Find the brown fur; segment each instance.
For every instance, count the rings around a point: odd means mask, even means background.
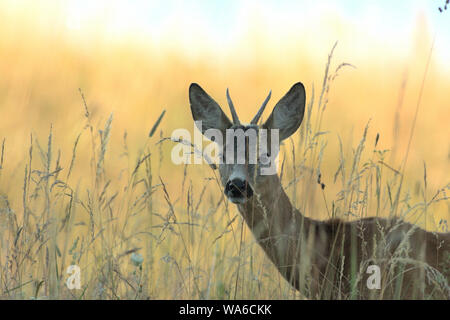
[[[410,224],[395,219],[365,218],[350,223],[339,220],[319,221],[304,216],[292,206],[280,183],[277,175],[258,175],[256,170],[251,170],[249,165],[222,164],[219,169],[224,187],[231,183],[231,171],[239,173],[233,179],[239,178],[254,189],[254,195],[250,196],[245,189],[238,208],[257,241],[280,272],[290,283],[307,297],[315,299],[324,298],[337,299],[358,298],[362,299],[425,298],[449,299],[450,233],[431,233]],[[304,86],[298,81],[275,106],[262,128],[279,130],[279,140],[284,140],[295,132],[301,124],[304,113],[306,96]],[[243,127],[238,118],[227,90],[227,96],[230,108],[233,115],[233,124],[225,115],[218,104],[198,84],[191,84],[189,94],[193,119],[204,121],[202,132],[209,128],[218,128],[222,133],[228,128]],[[366,268],[373,265],[379,266],[381,283],[379,289],[368,289]],[[256,124],[270,96],[270,94],[251,123]]]
[[[412,299],[427,298],[450,299],[449,285],[450,233],[436,233],[428,232],[413,225],[394,219],[366,218],[351,222],[347,222],[337,219],[325,221],[314,220],[304,216],[292,206],[279,181],[278,176],[272,176],[269,184],[255,190],[258,194],[245,203],[238,205],[239,210],[258,242],[285,279],[309,298],[342,299],[352,298],[365,299]],[[366,268],[372,264],[379,265],[381,270],[381,289],[368,289],[366,285]],[[424,263],[444,274],[446,284],[438,283],[428,276]],[[395,257],[407,263],[399,263],[389,274],[389,268],[394,265]],[[401,274],[392,282],[393,274]],[[358,274],[363,276],[355,284]],[[399,268],[404,268],[405,272],[399,272]]]

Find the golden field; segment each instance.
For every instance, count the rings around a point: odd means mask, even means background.
[[[294,32],[282,40],[264,35],[263,21],[256,20],[254,29],[247,30],[233,46],[222,52],[197,39],[193,50],[169,38],[158,42],[146,41],[142,35],[114,39],[103,37],[101,32],[78,33],[67,30],[58,18],[58,8],[10,9],[0,4],[0,298],[116,299],[177,298],[299,298],[265,257],[242,221],[234,205],[223,199],[217,173],[205,165],[177,166],[169,160],[173,141],[160,141],[179,127],[194,131],[188,100],[188,86],[197,81],[228,112],[224,89],[229,88],[241,119],[249,121],[271,88],[273,97],[263,117],[295,82],[302,81],[307,89],[307,105],[311,106],[311,133],[296,133],[282,148],[281,158],[286,160],[282,181],[297,207],[307,215],[319,219],[336,216],[348,219],[363,216],[388,216],[394,213],[429,230],[447,232],[450,221],[450,143],[450,94],[450,70],[432,54],[427,65],[434,37],[426,29],[426,20],[418,18],[406,56],[378,42],[365,51],[353,46],[351,36],[332,40],[321,46],[309,44],[310,38],[302,33],[297,39]],[[69,264],[80,265],[82,290],[68,290],[65,284]],[[325,69],[335,41],[339,40],[332,56],[326,83],[323,88]],[[149,138],[149,132],[164,109],[165,114],[154,135]],[[133,265],[131,254],[142,254],[143,264]],[[323,191],[316,181],[319,170],[326,186]],[[337,172],[342,162],[346,170]]]

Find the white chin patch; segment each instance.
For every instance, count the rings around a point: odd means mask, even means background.
[[[245,203],[247,199],[244,197],[228,197],[228,198],[232,203],[237,204],[241,204]]]

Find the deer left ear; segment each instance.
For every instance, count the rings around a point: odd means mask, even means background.
[[[211,129],[217,129],[221,131],[225,135],[225,131],[233,125],[228,118],[224,113],[216,101],[209,96],[198,84],[192,83],[189,88],[189,97],[191,109],[192,114],[194,121],[202,121],[202,133],[204,134],[206,130]]]
[[[302,83],[298,82],[291,87],[291,88],[281,99],[275,106],[271,114],[262,127],[268,129],[278,129],[280,141],[285,139],[292,135],[299,127],[303,119],[305,107],[306,94],[305,89]]]

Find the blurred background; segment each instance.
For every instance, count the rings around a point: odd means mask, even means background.
[[[328,132],[320,141],[328,145],[322,154],[321,175],[326,187],[324,195],[329,206],[338,196],[342,186],[333,179],[339,167],[339,141],[343,141],[345,154],[351,159],[368,123],[366,159],[371,159],[377,134],[377,150],[386,150],[382,160],[391,168],[405,173],[402,199],[432,199],[440,189],[439,198],[450,188],[450,6],[445,10],[445,0],[290,1],[252,0],[207,1],[75,0],[1,0],[0,5],[0,143],[3,147],[0,175],[0,194],[7,200],[7,206],[20,213],[24,204],[24,170],[35,169],[47,160],[36,143],[46,150],[50,131],[52,139],[53,164],[66,170],[71,164],[75,142],[77,150],[70,181],[84,197],[94,178],[88,174],[94,146],[86,118],[80,88],[85,97],[92,127],[104,129],[109,115],[113,114],[110,135],[104,160],[107,187],[124,191],[128,182],[122,172],[126,169],[132,171],[147,149],[155,155],[151,158],[155,184],[162,178],[173,201],[181,197],[180,206],[192,195],[179,187],[187,179],[196,187],[198,196],[206,178],[211,176],[208,166],[193,166],[186,179],[186,169],[170,162],[171,143],[156,144],[161,137],[169,137],[177,127],[194,131],[188,100],[188,87],[191,82],[197,82],[229,113],[224,92],[228,87],[241,120],[250,121],[270,89],[273,97],[262,117],[267,118],[274,105],[295,82],[301,81],[306,87],[308,104],[319,100],[329,55],[336,43],[329,69],[330,81],[325,96],[326,111],[323,115],[321,129]],[[450,201],[437,201],[429,212],[434,223],[426,228],[436,229],[438,221],[450,219]],[[167,210],[163,192],[158,189],[155,207],[163,213]],[[153,138],[148,138],[149,131],[164,109],[166,113]],[[217,197],[207,203],[216,203],[222,189],[214,185],[206,191]],[[307,215],[323,218],[327,216],[302,206]],[[33,163],[28,159],[31,141],[35,147]],[[310,206],[325,211],[323,197],[319,193],[320,204]],[[303,192],[320,192],[320,188],[304,187]],[[168,289],[161,297],[178,296]],[[201,257],[210,257],[213,253],[202,251]],[[297,149],[297,161],[301,161],[302,153]],[[235,254],[237,248],[230,248],[229,255]],[[417,121],[412,131],[416,109]],[[406,166],[404,159],[410,145]],[[220,232],[210,235],[214,240]],[[426,221],[412,220],[426,225]]]
[[[380,134],[379,144],[385,149],[395,149],[390,155],[394,168],[404,157],[425,70],[432,45],[433,49],[406,170],[415,173],[422,171],[424,161],[428,166],[428,177],[431,188],[448,184],[450,149],[448,120],[450,116],[450,10],[444,10],[445,1],[320,1],[162,1],[2,0],[0,6],[0,138],[6,138],[8,167],[22,166],[30,133],[41,139],[46,137],[52,124],[56,144],[68,158],[73,142],[83,126],[83,109],[79,89],[83,91],[96,120],[104,122],[110,113],[115,113],[110,148],[118,148],[126,130],[131,149],[138,148],[147,137],[147,132],[163,109],[168,109],[162,127],[166,137],[179,126],[193,130],[187,95],[190,82],[197,82],[225,108],[225,89],[229,87],[242,119],[249,121],[271,88],[273,93],[266,117],[277,100],[297,81],[304,82],[310,99],[314,87],[320,93],[327,58],[334,44],[338,42],[330,68],[331,72],[343,61],[356,67],[341,70],[330,91],[324,126],[330,133],[330,155],[323,158],[333,160],[333,145],[337,145],[337,135],[346,138],[360,136],[366,122],[371,119],[369,135]]]

